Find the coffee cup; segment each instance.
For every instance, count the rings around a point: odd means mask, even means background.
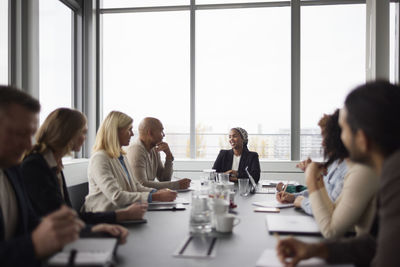
[[[228,212],[229,208],[229,201],[225,199],[218,198],[216,199],[212,199],[211,203],[214,214],[223,214]]]
[[[221,214],[216,216],[216,230],[217,232],[226,233],[232,232],[234,226],[238,225],[240,223],[240,219],[236,216],[232,214]]]

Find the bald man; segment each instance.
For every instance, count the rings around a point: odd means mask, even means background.
[[[129,164],[133,167],[133,176],[144,186],[159,189],[167,188],[176,190],[183,189],[187,189],[190,185],[191,180],[186,178],[175,181],[171,181],[173,170],[173,163],[174,158],[167,143],[162,141],[165,135],[163,131],[164,128],[161,122],[155,118],[148,117],[143,119],[139,125],[139,139],[127,148],[127,156]],[[162,163],[160,155],[161,150],[166,155],[165,164]]]

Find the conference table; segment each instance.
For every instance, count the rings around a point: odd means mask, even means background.
[[[267,213],[254,212],[252,202],[270,200],[275,198],[275,194],[255,194],[243,197],[236,193],[235,200],[237,206],[234,210],[241,221],[238,225],[234,227],[233,232],[228,234],[211,233],[218,238],[214,249],[216,253],[215,257],[202,259],[186,258],[182,258],[174,257],[173,255],[189,236],[189,221],[191,206],[185,204],[186,210],[172,211],[148,211],[145,215],[147,223],[127,226],[130,232],[126,245],[119,246],[116,259],[118,266],[132,266],[143,267],[147,266],[162,267],[172,266],[176,267],[183,266],[187,267],[206,266],[227,266],[234,267],[255,266],[258,259],[266,248],[274,249],[277,241],[274,235],[269,234],[266,224],[265,217]],[[321,237],[309,236],[295,236],[304,241],[316,241],[321,240]],[[281,209],[280,214],[302,214],[292,208]],[[177,195],[191,201],[191,192],[182,192]]]

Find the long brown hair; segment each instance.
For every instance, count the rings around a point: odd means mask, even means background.
[[[66,108],[59,108],[50,113],[39,129],[35,136],[36,142],[31,152],[32,153],[41,153],[48,149],[52,150],[54,152],[59,152],[63,155],[70,153],[73,147],[73,138],[83,130],[87,122],[87,120],[84,114],[77,110]]]

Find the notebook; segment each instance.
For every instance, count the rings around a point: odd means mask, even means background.
[[[188,204],[190,203],[187,199],[180,197],[178,197],[174,200],[176,201],[166,202],[157,201],[153,201],[147,204],[149,204],[149,208],[152,205],[166,205],[183,204]]]
[[[321,234],[318,226],[316,222],[313,217],[309,216],[299,215],[293,215],[271,214],[267,214],[266,217],[266,221],[268,228],[269,233],[274,232],[285,234],[291,234],[314,235],[319,235]]]
[[[294,207],[294,204],[292,203],[286,203],[286,204],[278,202],[277,200],[273,200],[271,201],[253,202],[252,205],[261,207],[272,208],[287,208]]]
[[[48,260],[48,266],[89,266],[101,266],[112,263],[113,261],[114,254],[116,250],[118,242],[117,238],[81,238],[71,243],[66,245],[61,252],[57,253]],[[71,254],[75,254],[73,261],[73,264],[71,264]],[[76,253],[72,252],[70,251],[75,251]]]

